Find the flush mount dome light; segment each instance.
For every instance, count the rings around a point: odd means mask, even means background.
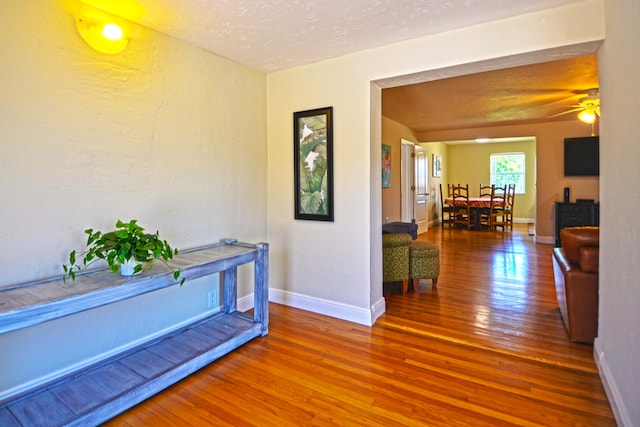
[[[122,52],[126,47],[128,43],[127,32],[124,23],[109,14],[96,10],[91,10],[90,12],[86,12],[76,18],[76,25],[79,33],[88,45],[100,52],[107,54],[116,54]]]

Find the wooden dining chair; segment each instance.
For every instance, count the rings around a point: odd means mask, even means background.
[[[488,198],[492,197],[492,193],[494,185],[484,185],[480,184],[479,191],[479,197],[482,198]]]
[[[483,230],[492,230],[491,223],[492,216],[491,214],[492,208],[491,203],[489,206],[476,208],[474,213],[476,217],[475,221],[479,228]],[[493,185],[487,186],[480,185],[480,190],[479,194],[481,198],[489,200],[493,200],[495,189],[495,185],[491,184]]]
[[[445,203],[445,199],[443,193],[442,185],[440,182],[440,195],[441,217],[441,227],[444,228],[445,223],[450,227],[453,225],[454,213],[455,210],[453,205],[447,204]],[[448,184],[448,191],[450,190],[451,186],[452,185]],[[447,198],[451,196],[448,192]]]
[[[506,208],[507,186],[501,187],[494,187],[492,194],[490,210],[489,227],[490,230],[496,230],[499,226],[504,232],[506,225]]]
[[[505,205],[505,215],[504,220],[506,228],[512,231],[513,227],[513,212],[515,199],[515,195],[516,185],[514,184],[509,184],[507,189],[507,193]]]
[[[469,229],[471,228],[472,218],[472,211],[470,207],[468,185],[458,185],[460,184],[452,186],[452,193],[454,212],[453,226],[461,225]]]

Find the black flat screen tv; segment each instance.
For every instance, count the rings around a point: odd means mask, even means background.
[[[564,143],[564,176],[599,176],[599,136],[591,136],[589,137],[565,138]]]

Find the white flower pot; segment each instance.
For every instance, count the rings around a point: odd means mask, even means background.
[[[141,272],[134,273],[134,270],[136,266],[141,264],[134,259],[135,258],[131,258],[120,264],[120,274],[123,276],[131,276],[135,274],[139,274]]]

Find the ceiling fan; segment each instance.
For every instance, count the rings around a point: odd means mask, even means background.
[[[585,123],[592,124],[595,122],[596,118],[600,116],[600,109],[599,88],[593,88],[580,92],[587,95],[579,100],[578,104],[570,106],[572,109],[547,117],[552,118],[567,114],[574,112],[578,112],[578,118]]]

